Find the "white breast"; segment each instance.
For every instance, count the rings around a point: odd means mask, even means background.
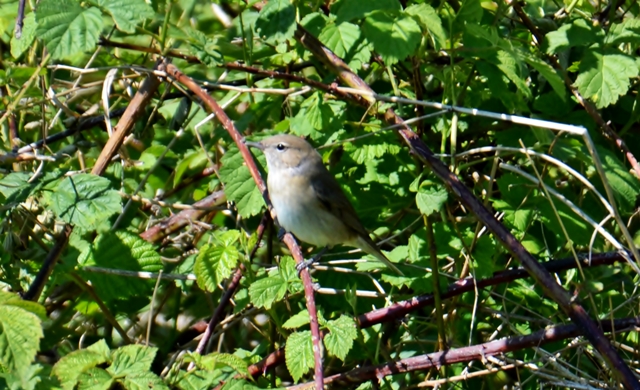
[[[323,208],[309,182],[297,175],[296,169],[279,170],[282,174],[268,174],[268,186],[270,198],[277,215],[279,224],[286,230],[292,233],[301,241],[317,246],[332,246],[345,242],[350,235],[347,228],[342,221]]]

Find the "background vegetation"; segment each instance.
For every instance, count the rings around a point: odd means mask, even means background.
[[[411,388],[417,386],[455,388],[618,388],[624,374],[638,371],[638,268],[629,249],[640,241],[637,207],[640,172],[635,156],[640,152],[638,84],[640,32],[640,5],[635,1],[547,1],[415,0],[244,1],[43,0],[28,3],[22,23],[15,0],[0,3],[0,239],[0,387],[13,389],[110,388],[246,389],[312,385],[314,364],[334,388]],[[355,253],[336,247],[314,267],[316,316],[295,268],[296,244],[280,242],[252,173],[252,160],[237,143],[233,127],[252,140],[283,132],[307,137],[318,149],[384,251],[406,274],[401,277]],[[466,194],[450,190],[456,180],[438,172],[418,140],[423,140],[530,253],[550,268],[554,278],[591,317],[599,320],[624,364],[616,367],[563,312],[562,300],[522,271],[501,272],[519,265],[514,246],[507,246],[488,217],[476,216]],[[549,121],[540,126],[423,105],[425,101]],[[325,341],[322,368],[314,357],[311,333],[317,320]],[[323,56],[313,36],[345,63]],[[365,94],[367,84],[376,94],[406,99],[395,102]],[[408,122],[417,136],[397,130],[399,118]],[[214,106],[206,93],[225,109],[208,118]],[[552,122],[586,127],[558,128]],[[302,247],[307,258],[316,248]],[[256,157],[264,175],[264,158]]]

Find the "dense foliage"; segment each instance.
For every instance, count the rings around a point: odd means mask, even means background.
[[[413,0],[243,1],[44,0],[27,3],[23,28],[17,27],[18,2],[0,3],[0,240],[0,387],[13,389],[272,388],[313,381],[314,359],[310,327],[316,317],[309,311],[296,264],[265,211],[265,202],[235,141],[190,86],[167,75],[165,57],[218,101],[241,134],[254,141],[279,132],[307,137],[317,148],[377,242],[405,276],[396,275],[368,256],[335,247],[313,267],[318,322],[324,336],[323,374],[352,373],[351,384],[335,387],[400,389],[418,385],[463,388],[618,387],[616,372],[579,333],[517,347],[517,337],[572,322],[530,277],[496,280],[493,274],[519,265],[517,258],[471,212],[388,122],[392,108],[540,262],[570,258],[568,265],[553,276],[594,317],[610,324],[637,315],[637,268],[619,255],[619,262],[578,262],[588,256],[620,251],[640,242],[638,212],[640,135],[638,90],[640,31],[640,6],[635,0],[604,2],[532,0],[526,3],[473,0]],[[353,370],[504,339],[514,343],[493,353],[440,362],[430,369],[405,369],[378,380]],[[372,104],[347,87],[357,87],[308,47],[304,34],[316,37],[379,95],[406,99],[398,102],[381,99]],[[617,327],[610,337],[622,359],[637,368],[638,333]],[[431,102],[549,121],[538,125],[422,105]],[[416,297],[434,299],[401,315],[369,320],[371,312]],[[465,277],[472,281],[465,293],[447,287]],[[559,129],[554,123],[585,127],[586,134]],[[139,90],[151,91],[150,99],[137,99]],[[319,249],[302,245],[306,257]],[[203,332],[213,313],[215,328]],[[254,365],[269,355],[274,359],[263,366]],[[264,176],[264,156],[255,156]]]

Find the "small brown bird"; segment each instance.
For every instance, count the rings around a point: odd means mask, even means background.
[[[246,142],[247,145],[259,149],[265,154],[269,171],[267,183],[270,198],[277,215],[280,226],[304,242],[320,247],[329,247],[339,244],[359,248],[375,257],[395,272],[402,275],[401,271],[379,250],[362,225],[354,209],[336,180],[326,168],[319,153],[306,141],[298,137],[290,135],[276,135],[258,142]]]

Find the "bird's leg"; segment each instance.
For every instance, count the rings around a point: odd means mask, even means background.
[[[314,263],[320,259],[328,249],[330,247],[326,246],[318,252],[315,256],[296,265],[296,268],[299,275],[302,270],[307,268]]]

